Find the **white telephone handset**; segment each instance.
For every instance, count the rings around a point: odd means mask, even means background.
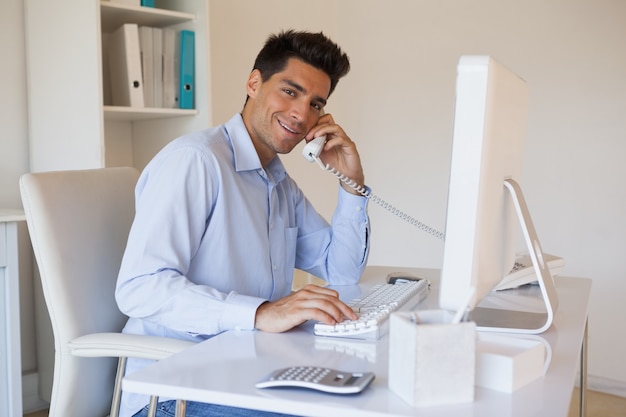
[[[305,145],[302,152],[304,157],[310,162],[314,162],[319,156],[321,152],[326,141],[326,136],[324,135],[313,139]]]
[[[310,162],[317,162],[322,169],[330,172],[341,181],[365,197],[373,201],[410,224],[427,233],[439,239],[444,239],[445,235],[435,229],[424,224],[391,205],[372,193],[363,186],[360,185],[334,168],[323,164],[319,157],[326,141],[326,135],[315,138],[304,145],[302,152],[304,158]]]

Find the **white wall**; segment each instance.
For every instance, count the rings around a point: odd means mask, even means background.
[[[590,318],[589,372],[592,384],[601,388],[603,383],[626,387],[626,364],[621,357],[626,348],[626,333],[618,321],[626,315],[626,282],[621,262],[626,249],[626,191],[625,185],[626,125],[626,55],[622,46],[626,35],[626,3],[621,0],[474,0],[449,0],[438,2],[419,0],[319,0],[315,2],[280,0],[212,0],[211,13],[214,121],[224,121],[241,108],[245,95],[244,83],[255,55],[269,33],[284,28],[322,30],[341,44],[351,57],[353,69],[340,83],[328,107],[358,145],[366,168],[367,182],[382,197],[439,229],[444,224],[453,114],[454,68],[460,54],[491,54],[529,81],[531,95],[524,190],[545,249],[567,258],[566,274],[594,278]],[[0,207],[21,208],[17,179],[28,170],[28,148],[22,0],[1,0],[0,5],[0,53],[4,58],[0,67],[0,158]],[[413,230],[372,205],[373,247],[369,263],[439,267],[441,262],[442,243]],[[299,155],[286,157],[288,167],[322,212],[330,216],[335,199],[335,182],[315,166],[301,163]],[[35,366],[32,321],[23,320],[24,364],[29,369]]]
[[[3,0],[0,4],[0,56],[5,57],[0,68],[0,89],[3,93],[3,98],[0,102],[0,207],[7,208],[21,208],[18,183],[19,176],[28,170],[27,110],[25,69],[24,41],[22,0]]]
[[[1,0],[0,5],[0,54],[3,58],[0,67],[0,90],[2,94],[0,105],[0,208],[22,208],[18,184],[19,176],[29,171],[27,124],[27,110],[24,41],[23,12],[22,0]],[[19,228],[21,242],[19,250],[25,256],[20,259],[21,280],[20,285],[20,298],[22,346],[22,368],[26,373],[36,370],[35,335],[32,276],[30,246],[26,228],[24,224]]]
[[[626,396],[626,363],[621,359],[626,347],[626,333],[619,320],[626,315],[626,281],[622,263],[626,247],[626,165],[622,161],[626,155],[626,56],[623,45],[626,34],[626,2],[619,0],[504,0],[448,0],[439,2],[408,0],[355,0],[303,2],[284,0],[254,2],[243,0],[213,0],[211,4],[211,31],[214,121],[222,122],[241,109],[245,95],[244,84],[256,54],[269,33],[288,28],[322,30],[337,41],[351,57],[352,69],[331,98],[328,108],[358,145],[366,171],[366,181],[379,195],[414,216],[439,229],[444,227],[453,117],[455,69],[460,54],[489,54],[527,80],[530,88],[530,105],[523,189],[545,250],[567,258],[566,274],[594,278],[590,312],[589,385]],[[443,243],[413,229],[371,204],[369,211],[373,226],[371,264],[441,267]],[[298,154],[284,158],[291,172],[323,213],[329,217],[335,202],[335,181],[313,165],[304,164]]]

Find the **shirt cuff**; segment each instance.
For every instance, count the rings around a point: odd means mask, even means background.
[[[340,185],[338,195],[338,203],[334,214],[351,219],[362,220],[367,220],[367,206],[369,199],[363,196],[353,194],[347,191]],[[365,186],[368,195],[371,191],[370,187]]]
[[[254,330],[256,311],[261,304],[268,301],[258,297],[254,297],[240,294],[232,291],[227,298],[221,322],[222,330]]]

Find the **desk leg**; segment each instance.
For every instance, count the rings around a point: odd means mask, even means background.
[[[586,320],[581,351],[580,374],[580,401],[579,405],[580,417],[586,417],[587,411],[586,395],[587,385],[587,365],[588,343],[588,320]]]
[[[150,398],[148,413],[148,417],[155,417],[156,415],[157,408],[158,404],[158,396],[152,395]]]
[[[184,400],[177,400],[176,403],[175,417],[185,417],[186,413],[186,401]]]

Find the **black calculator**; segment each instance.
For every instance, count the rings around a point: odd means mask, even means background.
[[[346,372],[323,367],[311,366],[293,366],[287,368],[279,369],[272,372],[266,377],[256,384],[256,388],[285,387],[295,387],[306,388],[336,394],[352,394],[361,392],[364,389],[372,382],[375,376],[372,372]]]

